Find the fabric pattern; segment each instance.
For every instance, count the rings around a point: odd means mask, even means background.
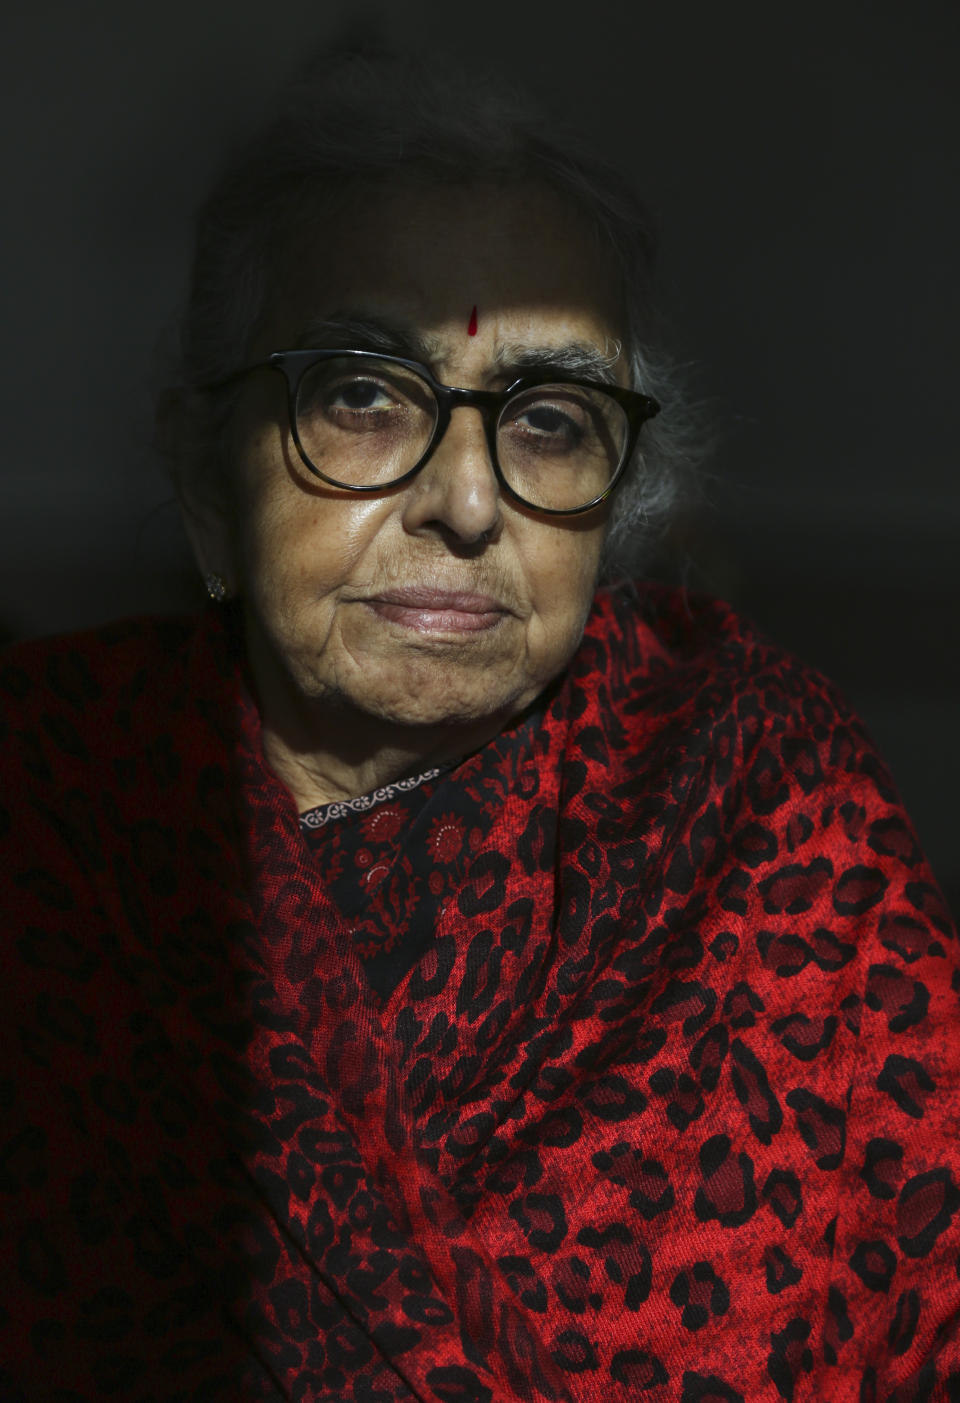
[[[579,652],[541,710],[466,760],[450,775],[470,824],[435,828],[433,864],[456,878],[431,894],[429,871],[402,882],[403,834],[362,915],[367,928],[398,931],[431,899],[431,939],[385,997],[371,987],[351,922],[334,904],[321,855],[308,846],[290,797],[265,766],[235,644],[213,613],[197,627],[152,621],[12,650],[0,670],[4,710],[0,851],[5,876],[0,1173],[4,1203],[0,1394],[5,1399],[427,1401],[642,1400],[646,1403],[939,1403],[960,1398],[957,940],[888,776],[860,725],[827,683],[752,634],[726,607],[646,587],[600,594]]]
[[[398,799],[442,773],[442,767],[435,767],[419,775],[400,779],[371,793],[349,800],[332,802],[312,808],[300,815],[301,825],[308,834],[324,827],[329,823],[339,821],[358,813],[366,813],[387,801]]]
[[[440,769],[434,769],[412,782],[391,786],[348,811],[339,803],[300,815],[300,823],[327,895],[349,931],[367,981],[385,1001],[431,943],[443,908],[458,895],[467,867],[482,845],[486,824],[486,799],[476,788],[463,786],[457,776],[439,783]],[[517,752],[529,744],[529,729],[539,720],[538,707],[524,721],[501,736],[498,747],[502,756],[509,745]]]

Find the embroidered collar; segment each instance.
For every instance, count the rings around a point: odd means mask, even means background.
[[[354,814],[367,812],[378,805],[415,789],[440,775],[453,765],[432,768],[417,776],[402,778],[393,783],[352,799],[317,806],[300,814],[300,824],[304,830],[316,830],[332,822]]]

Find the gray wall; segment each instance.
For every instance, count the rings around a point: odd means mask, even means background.
[[[960,8],[954,3],[712,3],[551,5],[492,2],[481,8],[407,0],[365,20],[413,43],[432,29],[479,66],[499,65],[567,114],[634,173],[663,226],[663,283],[678,348],[724,427],[701,507],[687,516],[659,569],[730,598],[780,641],[832,674],[859,709],[887,755],[948,896],[960,897],[958,685],[960,494],[957,470],[960,296],[954,268],[960,235],[957,157]],[[149,9],[109,0],[102,4],[34,4],[8,22],[3,76],[5,329],[3,511],[0,515],[0,631],[10,638],[80,627],[125,613],[190,606],[199,599],[166,484],[149,451],[150,399],[162,327],[170,325],[183,283],[191,214],[231,133],[256,120],[302,55],[337,26],[343,7],[299,0],[268,7],[250,0],[177,1]]]

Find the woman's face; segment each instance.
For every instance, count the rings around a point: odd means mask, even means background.
[[[379,496],[357,495],[325,485],[304,467],[289,434],[284,379],[265,369],[245,380],[233,431],[233,509],[201,544],[204,568],[220,570],[244,602],[252,666],[265,712],[325,703],[386,727],[495,728],[523,708],[562,670],[577,646],[596,584],[605,520],[603,507],[579,519],[537,516],[500,495],[478,409],[456,407],[443,440],[417,477]],[[314,250],[306,238],[290,258],[251,360],[282,348],[357,345],[356,330],[337,330],[342,322],[376,323],[392,336],[398,352],[427,363],[438,380],[456,386],[497,390],[517,377],[517,356],[578,346],[612,360],[615,376],[626,383],[613,288],[600,272],[590,235],[553,194],[476,188],[383,192],[365,200],[356,193],[338,220],[342,234],[323,230]]]

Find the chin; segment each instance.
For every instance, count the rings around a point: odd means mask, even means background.
[[[393,727],[436,730],[460,730],[498,725],[522,708],[535,693],[509,679],[498,680],[489,670],[451,667],[448,662],[446,666],[370,667],[363,669],[360,675],[341,680],[346,683],[339,695],[340,703],[376,722]]]
[[[393,693],[382,697],[368,691],[360,696],[348,699],[352,708],[381,723],[400,728],[438,730],[460,730],[497,724],[520,708],[503,698],[480,698],[413,695],[404,698]]]

